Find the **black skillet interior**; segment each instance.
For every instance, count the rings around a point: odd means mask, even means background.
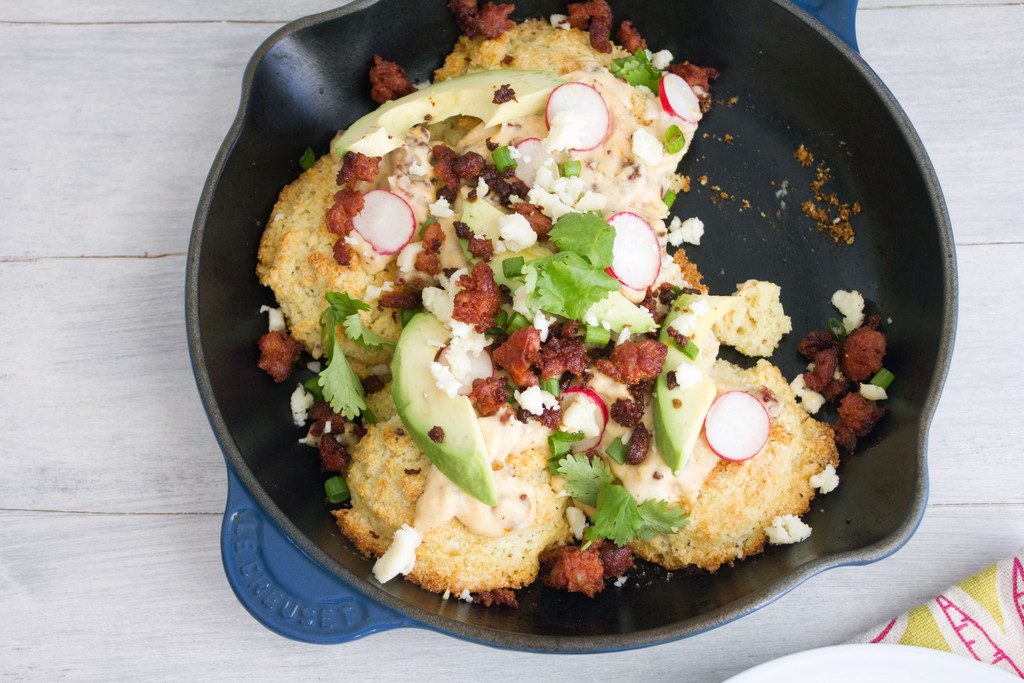
[[[839,490],[815,502],[807,520],[815,531],[809,542],[776,549],[713,575],[663,572],[650,567],[622,589],[606,590],[593,600],[536,586],[520,592],[520,610],[463,609],[399,580],[382,589],[414,614],[459,619],[458,631],[493,642],[515,644],[521,636],[617,636],[651,629],[665,637],[705,629],[742,600],[767,600],[791,586],[799,567],[818,560],[857,562],[878,558],[910,537],[927,495],[923,454],[932,379],[944,373],[952,314],[946,301],[953,278],[942,199],[926,180],[931,170],[914,137],[852,61],[787,6],[763,0],[692,0],[685,2],[618,2],[618,15],[631,17],[652,46],[722,71],[713,91],[719,102],[705,118],[681,170],[693,178],[706,174],[709,180],[678,199],[674,214],[701,217],[708,228],[702,245],[689,250],[714,292],[727,293],[747,277],[777,281],[794,328],[772,360],[791,378],[804,366],[794,349],[802,334],[835,314],[828,301],[834,290],[858,288],[884,318],[891,318],[887,364],[897,373],[887,419],[857,454],[843,460]],[[339,19],[312,25],[284,36],[258,63],[244,120],[209,200],[198,265],[198,332],[214,398],[228,428],[228,456],[245,480],[248,468],[264,491],[256,493],[279,523],[286,519],[337,563],[328,567],[343,578],[367,577],[369,564],[337,533],[324,502],[317,456],[301,444],[287,407],[293,383],[276,386],[256,366],[255,341],[267,324],[255,311],[274,300],[253,273],[262,228],[281,188],[299,174],[296,160],[308,145],[323,154],[333,133],[373,108],[366,73],[373,53],[400,62],[416,80],[428,77],[457,38],[457,30],[441,0],[414,3],[382,0]],[[792,154],[801,142],[832,170],[831,189],[846,201],[861,201],[855,245],[838,247],[799,212],[815,170],[798,166]],[[562,12],[561,2],[518,1],[517,18]],[[720,102],[734,95],[738,100],[732,107]],[[777,195],[787,180],[788,196]]]

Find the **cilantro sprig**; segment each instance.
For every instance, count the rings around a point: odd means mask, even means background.
[[[365,348],[378,348],[383,345],[394,346],[394,343],[364,327],[359,312],[369,310],[369,305],[362,301],[354,298],[343,292],[328,292],[324,295],[329,305],[321,315],[321,324],[325,332],[328,328],[332,334],[339,321],[343,326],[347,338]],[[329,348],[326,338],[324,338],[324,349]]]
[[[644,86],[657,93],[660,79],[662,74],[658,69],[651,64],[645,49],[640,48],[631,56],[613,60],[609,68],[611,73],[634,86]]]
[[[597,212],[569,213],[562,216],[553,224],[548,238],[555,243],[561,252],[572,251],[589,261],[594,268],[603,269],[609,267],[612,262],[615,229]]]
[[[599,539],[608,539],[621,546],[637,539],[645,541],[656,535],[671,533],[688,523],[687,517],[682,511],[661,500],[648,500],[638,505],[632,495],[620,484],[614,483],[613,475],[607,465],[599,458],[589,459],[584,456],[567,455],[559,461],[557,471],[565,480],[565,491],[579,502],[596,508],[585,536],[588,544]]]
[[[316,382],[322,396],[331,406],[332,410],[349,419],[354,419],[366,410],[365,396],[361,383],[349,364],[341,348],[336,332],[337,325],[340,320],[349,335],[348,328],[345,324],[353,315],[358,322],[358,312],[369,308],[367,304],[342,292],[327,292],[325,296],[328,306],[320,316],[322,346],[327,355],[328,365],[317,375]]]

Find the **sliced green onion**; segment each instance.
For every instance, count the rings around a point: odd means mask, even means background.
[[[668,152],[673,154],[682,150],[685,145],[685,136],[681,129],[676,125],[671,125],[666,131],[664,137],[665,146]]]
[[[619,464],[625,464],[626,460],[627,446],[623,442],[621,437],[617,437],[605,448],[605,453],[613,460]]]
[[[562,177],[571,177],[580,176],[582,165],[579,160],[569,160],[562,163],[560,168]]]
[[[502,268],[505,278],[511,278],[521,276],[525,260],[523,256],[514,256],[506,259],[502,261]]]
[[[437,222],[437,218],[432,215],[428,215],[428,216],[424,221],[421,226],[418,234],[420,238],[424,237],[426,229],[431,225],[436,222]]]
[[[692,339],[688,339],[686,345],[681,349],[682,353],[692,360],[696,360],[699,354],[699,347]]]
[[[515,313],[507,325],[506,329],[510,334],[514,332],[527,327],[531,324],[530,320],[520,313]]]
[[[334,476],[324,481],[324,487],[327,498],[332,504],[339,504],[349,499],[350,495],[349,489],[343,477],[339,476]]]
[[[508,321],[508,311],[501,309],[495,318],[495,326],[500,328],[504,328]]]
[[[887,369],[883,367],[870,379],[870,384],[886,389],[887,389],[895,378],[895,375]]]
[[[667,190],[663,196],[663,202],[666,204],[667,208],[671,208],[675,201],[677,197],[677,193],[671,190]]]
[[[553,455],[552,460],[556,460],[569,453],[571,449],[571,444],[583,439],[583,433],[568,433],[559,430],[553,433],[548,439]],[[557,462],[553,472],[557,474]]]
[[[517,162],[512,158],[510,150],[508,146],[501,146],[492,151],[492,158],[497,169],[501,173],[511,168],[513,169],[517,167]]]
[[[828,319],[827,324],[828,329],[839,339],[843,339],[849,334],[842,322],[835,318],[832,317]]]
[[[560,377],[552,377],[541,381],[541,388],[545,391],[556,397],[560,395]]]
[[[305,391],[313,396],[318,401],[324,400],[322,389],[319,385],[318,380],[318,375],[315,375],[302,384]]]
[[[606,345],[610,340],[611,333],[610,330],[600,326],[587,325],[585,335],[585,343],[590,344],[594,344],[600,346]]]
[[[414,316],[420,312],[420,309],[403,309],[401,312],[401,318],[403,327],[408,325]]]
[[[303,170],[308,170],[316,163],[316,156],[311,147],[307,147],[301,156],[298,163]]]

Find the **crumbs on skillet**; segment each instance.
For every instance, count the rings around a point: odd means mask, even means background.
[[[818,231],[827,233],[836,244],[853,245],[855,238],[855,231],[849,219],[861,212],[862,207],[858,200],[851,203],[842,202],[834,192],[827,193],[824,188],[832,179],[830,168],[821,163],[816,169],[815,179],[811,183],[814,200],[806,200],[801,205],[801,209],[804,214],[815,221]],[[810,166],[814,158],[812,153],[802,143],[793,154],[801,166]]]

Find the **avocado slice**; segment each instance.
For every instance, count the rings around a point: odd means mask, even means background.
[[[473,73],[446,80],[387,103],[353,123],[334,144],[335,153],[340,157],[347,151],[359,152],[371,156],[382,156],[401,145],[407,131],[414,126],[428,121],[439,122],[452,116],[463,115],[481,119],[487,128],[543,110],[550,92],[565,81],[552,72],[497,69]],[[494,104],[494,92],[504,84],[510,85],[517,98],[501,104]]]
[[[656,444],[663,460],[674,472],[678,472],[689,458],[703,425],[703,419],[717,393],[716,385],[709,377],[699,354],[695,363],[687,357],[668,334],[668,327],[682,315],[693,315],[693,339],[702,339],[714,323],[738,302],[738,297],[721,297],[698,294],[682,294],[674,302],[661,328],[659,340],[669,347],[662,372],[657,379],[654,392],[654,427]],[[700,378],[692,384],[669,389],[667,383],[667,374],[685,363],[689,363],[700,372]]]
[[[482,197],[472,201],[466,196],[467,192],[463,187],[463,211],[461,220],[477,235],[497,242],[499,236],[498,220],[506,214]]]
[[[469,398],[462,396],[450,397],[436,386],[429,368],[438,350],[435,342],[447,343],[451,335],[447,328],[433,315],[421,311],[405,326],[398,341],[392,363],[392,395],[399,415],[415,443],[441,472],[462,490],[487,505],[493,506],[497,503],[491,468],[491,461],[477,417]],[[436,442],[427,435],[435,427],[440,427],[444,432],[443,440]]]
[[[613,291],[604,298],[594,304],[588,309],[587,314],[593,314],[599,322],[608,323],[612,332],[618,332],[628,326],[633,334],[642,334],[653,330],[657,325],[653,318],[647,310],[634,304],[619,292]]]

